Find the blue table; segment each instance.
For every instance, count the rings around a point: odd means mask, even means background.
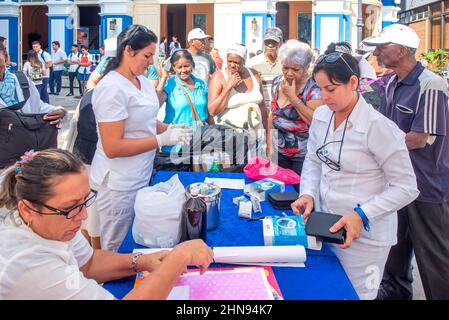
[[[359,299],[338,259],[325,244],[321,251],[307,250],[306,268],[273,267],[274,273],[285,300],[327,299],[338,300],[346,299],[351,300]],[[239,218],[237,212],[237,206],[233,204],[232,198],[242,194],[242,190],[236,190],[222,189],[220,226],[207,234],[207,242],[209,246],[256,246],[263,245],[262,220],[250,222],[243,218]],[[174,174],[178,174],[181,182],[186,186],[192,183],[203,181],[206,176],[212,177],[244,179],[247,183],[252,181],[240,173],[228,173],[178,172],[158,171],[153,178],[152,185],[167,180]],[[105,283],[104,287],[116,297],[120,299],[132,289],[136,277],[129,277],[122,279]],[[142,247],[134,242],[130,228],[118,252],[129,253],[134,249]],[[260,215],[273,214],[282,214],[280,210],[273,209],[267,200],[261,203],[263,213]],[[230,265],[213,264],[209,267],[224,267]],[[286,191],[293,191],[292,186],[287,186]],[[292,211],[284,211],[289,215],[293,214]]]

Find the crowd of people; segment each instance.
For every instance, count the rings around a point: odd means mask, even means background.
[[[137,192],[150,181],[156,155],[159,150],[170,152],[189,142],[195,129],[205,125],[220,125],[249,134],[248,148],[301,175],[301,184],[295,186],[300,196],[292,205],[293,212],[306,220],[318,210],[344,216],[330,229],[332,233],[344,227],[347,235],[343,245],[330,245],[361,299],[412,299],[411,258],[415,255],[427,299],[449,299],[449,139],[448,90],[444,80],[422,66],[414,57],[420,41],[417,33],[405,25],[395,24],[384,29],[378,36],[366,39],[356,51],[346,42],[331,43],[322,55],[305,43],[292,39],[285,41],[281,29],[269,28],[265,33],[263,51],[251,58],[246,46],[236,43],[230,46],[222,59],[213,45],[213,38],[197,27],[188,33],[186,50],[182,48],[175,36],[170,44],[142,25],[132,25],[123,30],[116,39],[116,50],[104,57],[94,70],[87,48],[73,46],[68,58],[60,49],[57,41],[53,42],[53,55],[43,52],[39,43],[34,43],[23,70],[29,78],[31,94],[22,112],[47,113],[46,118],[56,125],[66,114],[62,108],[49,105],[46,85],[50,83],[50,94],[60,94],[61,65],[69,62],[70,96],[75,78],[80,82],[80,95],[93,88],[92,103],[99,141],[89,170],[71,152],[55,149],[27,153],[21,160],[4,170],[0,194],[0,206],[7,209],[0,231],[0,270],[0,298],[77,298],[110,299],[115,298],[98,284],[146,270],[154,273],[125,297],[165,299],[176,280],[188,265],[200,266],[203,273],[214,258],[212,251],[201,239],[182,243],[169,252],[147,255],[116,253],[134,219],[134,204]],[[24,99],[14,74],[7,69],[9,59],[5,48],[0,46],[0,107],[11,106]],[[87,220],[96,221],[100,243],[95,248],[78,232]],[[76,290],[62,285],[70,276],[63,268],[72,266],[83,282]],[[367,279],[373,267],[378,276],[372,285]],[[165,118],[160,122],[156,115],[165,104]],[[88,215],[86,210],[95,200],[96,207]],[[37,285],[27,290],[29,281],[35,281]]]

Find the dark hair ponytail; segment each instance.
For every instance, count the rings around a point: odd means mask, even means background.
[[[121,63],[123,58],[123,54],[126,46],[130,46],[131,50],[138,51],[146,47],[152,43],[158,43],[158,39],[156,35],[150,30],[143,25],[133,24],[124,29],[117,37],[117,50],[116,57],[111,58],[107,64],[104,73],[102,77],[106,76],[111,70],[115,70]]]

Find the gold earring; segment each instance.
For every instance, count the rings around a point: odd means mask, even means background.
[[[27,227],[30,228],[31,228],[32,222],[32,220],[30,219],[27,224]]]

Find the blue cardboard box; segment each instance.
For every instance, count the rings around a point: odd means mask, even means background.
[[[307,248],[308,246],[308,241],[302,216],[274,216],[263,219],[263,225],[264,245],[269,246],[296,245],[302,245]]]

